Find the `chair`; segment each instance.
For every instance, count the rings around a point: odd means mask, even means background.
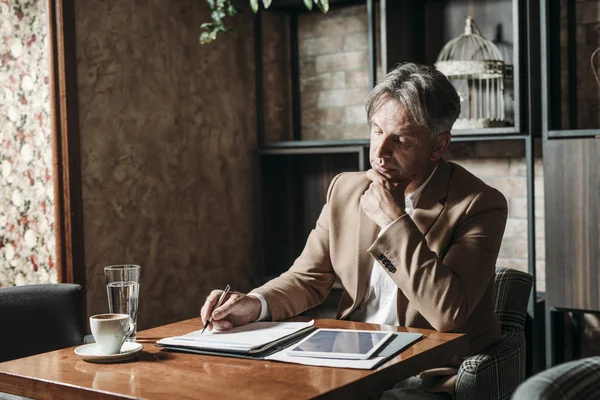
[[[561,364],[539,373],[531,377],[521,384],[515,392],[512,399],[541,400],[600,399],[600,357],[590,357]]]
[[[40,284],[34,285],[0,288],[0,362],[82,344],[84,340],[83,303],[82,289],[80,285],[70,284]]]
[[[496,269],[496,280],[495,312],[503,334],[503,339],[486,349],[481,353],[470,357],[463,361],[459,369],[455,386],[456,400],[485,399],[509,399],[516,388],[525,378],[525,363],[526,359],[524,330],[527,313],[527,308],[533,280],[530,274],[507,268],[500,267]]]

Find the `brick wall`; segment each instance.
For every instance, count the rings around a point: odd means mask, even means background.
[[[496,142],[458,143],[452,144],[447,153],[446,158],[461,165],[488,184],[503,193],[507,200],[509,213],[504,236],[499,255],[497,265],[520,270],[526,272],[528,268],[528,237],[526,175],[525,152],[523,141],[500,141]],[[535,243],[537,291],[545,291],[545,253],[544,230],[543,165],[541,155],[541,142],[537,142],[536,147],[534,189],[535,199],[534,206],[536,237]]]
[[[369,137],[363,101],[369,92],[368,71],[367,25],[365,6],[354,6],[340,9],[332,9],[326,16],[319,13],[304,13],[299,20],[302,135],[303,140],[365,138]],[[460,164],[505,195],[509,205],[509,217],[497,265],[526,271],[528,253],[527,236],[526,181],[525,154],[522,142],[497,142],[465,143],[451,144],[447,157]],[[544,268],[543,181],[541,151],[536,159],[536,243],[538,291],[545,290]]]
[[[368,126],[366,122],[366,113],[363,106],[365,97],[369,94],[368,63],[367,22],[365,6],[355,6],[332,10],[326,15],[319,13],[303,13],[299,19],[300,84],[301,96],[301,124],[303,140],[338,139],[355,139],[368,137]]]

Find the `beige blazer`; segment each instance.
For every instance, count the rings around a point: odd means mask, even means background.
[[[338,318],[346,318],[365,300],[374,258],[398,286],[397,309],[400,325],[405,326],[467,333],[470,340],[470,354],[476,353],[493,343],[501,337],[499,325],[494,314],[494,283],[495,265],[507,219],[507,205],[504,196],[457,164],[441,160],[439,167],[423,192],[412,217],[406,215],[397,220],[378,238],[379,227],[362,211],[359,200],[370,184],[363,172],[340,174],[334,178],[329,188],[325,205],[303,251],[288,271],[253,291],[265,297],[273,320],[280,320],[297,315],[323,302],[330,291],[337,275],[345,288],[338,309]]]

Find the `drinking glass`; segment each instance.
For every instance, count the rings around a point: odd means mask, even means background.
[[[109,309],[109,313],[123,314],[127,314],[131,317],[134,327],[133,331],[126,341],[136,342],[139,289],[140,265],[129,265],[114,265],[105,267],[104,270],[106,281]]]

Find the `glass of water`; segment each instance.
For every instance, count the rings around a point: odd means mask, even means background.
[[[110,313],[128,314],[132,319],[134,326],[134,330],[127,340],[135,342],[136,340],[139,291],[140,265],[113,265],[104,268],[107,290],[109,309]]]

